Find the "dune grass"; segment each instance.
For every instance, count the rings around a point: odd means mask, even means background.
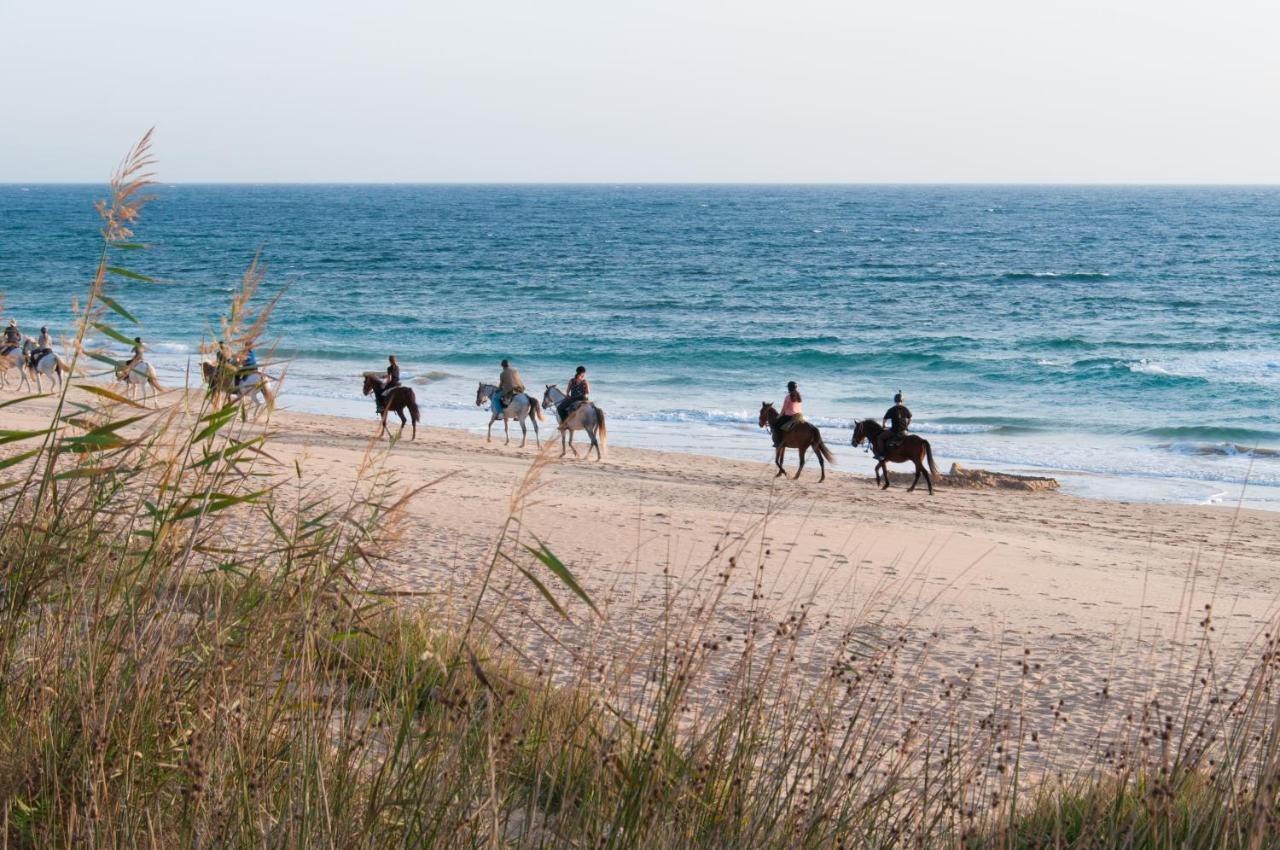
[[[203,393],[175,394],[156,408],[138,405],[85,378],[57,398],[47,430],[3,432],[0,541],[0,835],[6,848],[128,847],[1089,848],[1253,848],[1277,846],[1276,642],[1269,635],[1239,660],[1213,657],[1206,612],[1198,660],[1183,671],[1175,705],[1149,693],[1131,702],[1103,762],[1051,763],[1027,703],[1035,688],[1030,665],[992,692],[971,676],[927,684],[909,634],[878,622],[851,623],[826,642],[810,642],[812,609],[779,618],[753,607],[736,641],[711,627],[733,570],[751,569],[740,548],[717,554],[697,587],[674,597],[664,620],[605,676],[592,660],[567,648],[553,671],[540,669],[496,623],[513,579],[546,611],[546,634],[567,622],[584,631],[604,620],[570,571],[522,526],[523,500],[535,490],[546,456],[534,462],[466,606],[451,616],[369,591],[368,575],[397,550],[404,506],[432,490],[409,491],[388,472],[372,444],[353,492],[335,495],[273,455],[271,425]],[[146,138],[124,162],[102,207],[104,254],[80,310],[72,358],[115,365],[90,339],[124,337],[112,322],[133,322],[111,280],[147,278],[123,264],[145,201],[149,160]],[[248,308],[263,269],[255,262],[220,334],[235,350],[256,344],[270,313]]]

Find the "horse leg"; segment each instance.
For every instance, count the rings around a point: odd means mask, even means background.
[[[918,459],[912,459],[915,467],[915,475],[912,483],[906,492],[910,493],[914,491],[920,478],[922,470],[920,463]]]
[[[487,443],[491,442],[491,435],[492,425],[496,420],[496,414],[493,414],[488,424],[487,431],[486,441]]]
[[[522,432],[522,440],[520,446],[522,448],[526,446],[527,440],[527,427],[525,423],[524,419],[518,419]]]
[[[504,445],[509,445],[510,441],[509,430],[509,419],[505,415],[503,419],[505,440]]]
[[[563,426],[560,430],[560,433],[562,445],[562,450],[561,457],[563,458],[566,454],[566,432]]]
[[[808,446],[803,445],[798,448],[799,452],[799,465],[796,473],[794,479],[798,480],[803,469],[805,463]]]
[[[825,482],[825,461],[821,450],[817,450],[815,451],[820,467],[820,483]]]
[[[886,461],[881,460],[878,467],[877,481],[879,481],[879,471],[883,470],[883,484],[881,489],[887,490],[890,486],[890,482],[888,476],[888,471]]]
[[[919,468],[925,479],[929,495],[933,495],[933,486],[931,476],[926,465],[923,460],[917,460],[917,467]],[[924,454],[922,450],[922,455]]]
[[[540,448],[540,435],[536,417],[533,412],[532,407],[529,416],[530,423],[532,424],[535,434],[535,445]]]
[[[775,463],[778,469],[778,470],[774,478],[786,475],[783,463],[785,449],[786,448],[780,445],[775,449]]]
[[[591,448],[594,448],[597,454],[597,460],[602,460],[602,455],[598,441],[596,437],[595,428],[585,428],[586,432],[591,442],[591,444],[586,453],[588,459],[589,459]]]
[[[579,453],[577,452],[576,448],[573,443],[574,432],[571,428],[568,432],[568,444],[569,448],[572,452],[575,458],[579,457]]]

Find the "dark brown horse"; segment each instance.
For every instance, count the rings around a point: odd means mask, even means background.
[[[881,470],[884,474],[882,489],[889,489],[887,462],[901,463],[910,462],[915,464],[915,477],[907,492],[913,492],[923,474],[930,495],[934,494],[931,474],[936,477],[938,473],[928,441],[913,434],[908,434],[901,442],[885,450],[875,468],[877,485],[881,485]],[[856,447],[864,440],[868,440],[873,447],[877,447],[881,435],[885,430],[881,423],[869,419],[856,423],[851,444]]]
[[[381,413],[381,428],[380,435],[387,433],[387,421],[389,413],[395,412],[401,420],[401,434],[407,420],[404,412],[407,408],[412,424],[412,432],[411,441],[416,439],[416,426],[421,418],[414,391],[408,386],[399,386],[383,391],[383,380],[379,372],[365,372],[364,377],[363,394],[367,396],[376,392],[380,395],[382,400]]]
[[[783,463],[786,448],[795,448],[799,450],[799,466],[795,475],[797,480],[804,467],[807,449],[813,448],[821,469],[820,482],[825,480],[825,462],[836,463],[834,456],[826,446],[817,427],[802,421],[781,434],[782,439],[775,451],[775,462],[779,471],[775,477],[786,475]],[[771,431],[780,416],[771,403],[763,402],[758,423],[763,428],[768,426]]]

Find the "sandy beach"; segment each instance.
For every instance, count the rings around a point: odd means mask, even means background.
[[[1238,648],[1259,635],[1275,608],[1274,568],[1280,560],[1280,525],[1273,513],[1218,508],[1089,501],[1057,493],[939,486],[936,494],[875,489],[868,456],[837,445],[838,464],[820,484],[814,467],[799,481],[775,479],[762,434],[760,463],[609,446],[604,462],[560,458],[556,443],[519,508],[523,541],[536,535],[571,568],[603,613],[596,619],[557,585],[573,620],[561,621],[526,581],[500,570],[489,591],[487,614],[530,662],[554,669],[562,651],[598,656],[602,680],[634,675],[638,656],[671,637],[663,633],[669,618],[697,616],[716,593],[715,612],[697,632],[708,645],[803,636],[800,667],[816,681],[827,674],[844,625],[901,639],[915,682],[902,698],[922,705],[949,676],[975,676],[995,690],[1006,665],[1032,663],[1037,673],[1033,696],[1050,728],[1062,707],[1098,714],[1080,728],[1108,728],[1118,709],[1097,699],[1116,680],[1133,700],[1145,698],[1152,688],[1177,690],[1207,605],[1212,603],[1214,644]],[[337,495],[349,492],[371,448],[405,489],[436,482],[409,503],[403,538],[380,573],[369,577],[371,590],[410,598],[456,617],[474,598],[517,490],[537,458],[537,449],[457,430],[421,427],[415,442],[372,443],[376,422],[281,411],[271,416],[272,453],[289,472],[298,461],[306,478]],[[41,402],[10,414],[11,427],[40,427]],[[1056,745],[1075,753],[1098,742],[1067,736]],[[713,695],[713,675],[702,695]]]

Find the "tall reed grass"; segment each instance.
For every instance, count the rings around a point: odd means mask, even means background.
[[[369,591],[368,576],[397,551],[404,507],[432,490],[406,491],[371,444],[353,491],[337,495],[273,453],[271,427],[202,392],[170,394],[158,409],[144,408],[86,378],[54,397],[47,429],[1,431],[4,512],[0,533],[0,833],[5,847],[128,847],[1033,848],[1256,848],[1277,846],[1276,632],[1225,662],[1212,652],[1212,610],[1204,612],[1197,656],[1170,681],[1113,683],[1097,758],[1055,756],[1052,739],[1063,711],[1040,712],[1042,686],[1029,656],[994,681],[981,663],[941,681],[925,681],[928,633],[863,616],[835,627],[805,603],[780,618],[756,600],[735,613],[736,635],[721,628],[730,578],[747,571],[759,587],[762,565],[746,541],[723,546],[669,596],[662,618],[603,663],[581,646],[609,639],[608,619],[566,566],[523,525],[525,502],[535,491],[547,457],[532,464],[466,607],[451,617]],[[101,207],[104,251],[79,311],[71,357],[116,365],[108,353],[86,347],[91,338],[129,339],[112,322],[134,323],[112,281],[149,279],[116,259],[141,249],[132,234],[147,200],[149,137],[124,160]],[[271,311],[249,308],[263,268],[255,261],[219,335],[236,349],[257,345]],[[518,634],[499,625],[521,592],[543,619],[533,625],[558,651],[550,669],[535,660]]]

